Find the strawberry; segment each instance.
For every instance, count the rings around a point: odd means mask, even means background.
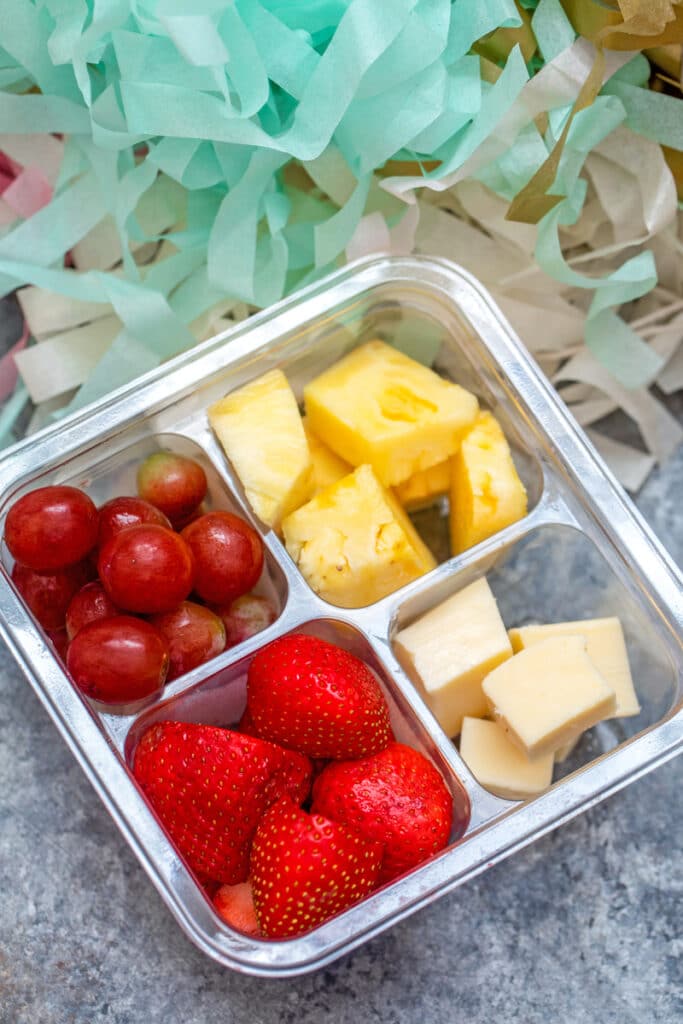
[[[251,862],[254,901],[258,923],[262,934],[272,938],[288,938],[308,932],[369,894],[376,884],[382,856],[382,844],[364,839],[354,831],[317,814],[309,814],[297,807],[289,797],[284,797],[267,811],[258,826],[252,847]]]
[[[366,665],[353,655],[323,640],[305,634],[290,634],[274,641],[256,653],[249,668],[247,688],[247,707],[253,723],[253,732],[260,737],[297,750],[313,758],[341,759],[362,757],[380,751],[391,739],[388,705],[377,681]]]
[[[244,711],[239,721],[235,727],[236,731],[249,735],[256,735],[254,724],[249,711],[248,706]]]
[[[351,762],[329,764],[317,778],[313,790],[312,811],[358,831],[369,840],[375,840],[384,844],[384,854],[378,884],[383,884],[411,869],[442,849],[448,842],[453,820],[453,799],[439,772],[422,754],[403,744],[392,742],[386,749],[375,755]]]
[[[252,936],[258,936],[259,930],[254,906],[251,882],[247,881],[234,885],[223,885],[218,889],[213,898],[214,907],[224,921],[236,930]]]
[[[199,878],[234,884],[247,880],[251,842],[259,820],[271,804],[286,793],[299,802],[307,796],[310,784],[311,764],[304,756],[252,737],[217,727],[179,722],[163,721],[150,726],[142,736],[135,753],[132,772],[179,851]]]

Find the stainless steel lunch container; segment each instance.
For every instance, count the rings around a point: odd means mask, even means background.
[[[160,700],[115,716],[91,705],[75,690],[9,579],[11,560],[4,549],[0,585],[0,628],[11,650],[69,746],[176,919],[196,945],[220,963],[249,974],[283,977],[320,968],[683,750],[683,709],[681,705],[681,576],[484,290],[468,273],[440,259],[379,257],[354,264],[198,347],[4,453],[0,462],[0,516],[25,491],[54,482],[85,487],[96,501],[134,491],[135,464],[160,445],[199,458],[208,470],[211,504],[234,509],[255,521],[236,477],[208,427],[206,406],[234,388],[273,367],[283,368],[299,397],[304,383],[360,342],[378,336],[431,365],[476,393],[501,421],[530,496],[528,516],[456,558],[448,558],[435,570],[378,603],[347,611],[323,602],[305,583],[275,533],[264,532],[268,564],[261,584],[279,604],[280,616],[268,630],[168,685]],[[288,941],[255,940],[234,932],[221,921],[170,844],[126,767],[143,725],[163,717],[222,724],[236,722],[244,705],[245,670],[254,651],[267,641],[296,627],[336,640],[366,659],[382,679],[398,736],[427,753],[458,793],[457,776],[469,794],[473,814],[467,834],[434,859],[307,935]],[[603,723],[587,735],[549,792],[520,804],[493,797],[477,784],[402,669],[392,645],[397,629],[484,573],[497,598],[506,625],[618,614],[622,621],[642,712],[638,717]],[[428,526],[437,546],[445,521],[436,509]]]

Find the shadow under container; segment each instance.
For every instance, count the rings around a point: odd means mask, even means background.
[[[280,616],[268,629],[167,685],[161,697],[114,715],[94,706],[77,692],[9,579],[11,561],[4,550],[0,592],[1,632],[53,720],[176,919],[196,945],[220,963],[253,975],[289,977],[319,968],[683,750],[683,711],[681,707],[681,579],[676,569],[481,286],[457,266],[428,258],[377,258],[353,265],[197,348],[12,449],[0,461],[0,517],[23,492],[46,484],[67,483],[84,488],[97,502],[131,490],[135,463],[160,446],[200,459],[208,474],[210,506],[238,512],[262,532],[267,560],[258,589],[276,603]],[[253,655],[266,641],[298,629],[338,642],[369,662],[387,695],[397,736],[432,759],[461,805],[470,800],[470,827],[439,855],[308,934],[285,942],[256,939],[235,932],[217,916],[136,786],[128,766],[144,726],[162,718],[230,725],[238,720],[244,707],[246,670]],[[379,602],[359,609],[336,608],[319,598],[302,578],[278,537],[255,520],[237,478],[209,428],[205,409],[228,392],[271,369],[282,368],[300,400],[305,383],[354,347],[379,337],[474,392],[501,422],[529,496],[528,516],[454,559],[448,556],[445,510],[437,505],[428,525],[440,564],[431,572]],[[618,615],[623,624],[641,710],[640,716],[601,724],[580,744],[549,791],[524,803],[505,801],[485,791],[473,777],[398,662],[393,643],[397,630],[483,574],[488,578],[508,628],[528,622]]]

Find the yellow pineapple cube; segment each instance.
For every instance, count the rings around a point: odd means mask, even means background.
[[[428,469],[419,471],[394,488],[395,495],[404,508],[412,511],[429,505],[438,497],[448,494],[450,486],[451,474],[451,460],[447,459]]]
[[[490,412],[481,412],[473,427],[463,437],[460,449],[453,459],[450,498],[450,528],[452,553],[456,555],[487,538],[491,535],[523,517],[527,511],[527,497],[525,489],[517,473],[507,441],[498,422]]]
[[[478,409],[477,399],[461,387],[443,379],[431,370],[381,341],[371,341],[356,349],[307,385],[304,391],[307,418],[314,433],[352,466],[371,465],[379,481],[387,487],[402,483],[415,473],[444,461],[458,449],[462,434],[474,422]]]
[[[380,599],[435,567],[435,560],[418,535],[409,519],[392,494],[382,487],[370,466],[364,465],[342,479],[326,488],[282,522],[287,550],[310,585],[324,600],[341,607],[362,607]]]
[[[313,494],[334,483],[351,473],[353,468],[346,462],[338,456],[323,442],[313,433],[306,418],[303,418],[303,425],[310,451],[313,468]]]
[[[313,472],[311,456],[295,397],[284,374],[279,370],[273,370],[237,389],[208,409],[209,421],[244,488],[246,496],[257,516],[267,525],[277,529],[285,516],[309,499],[313,489]]]

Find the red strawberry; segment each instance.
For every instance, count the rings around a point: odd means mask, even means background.
[[[253,893],[257,919],[262,935],[273,938],[288,938],[308,932],[365,897],[375,887],[382,857],[382,845],[365,839],[354,831],[316,814],[309,814],[297,807],[289,797],[282,797],[262,818],[254,838],[251,859]]]
[[[250,846],[259,820],[271,804],[286,793],[299,802],[307,796],[310,784],[311,764],[304,756],[252,737],[216,727],[163,720],[149,727],[143,735],[135,752],[133,773],[173,841],[199,878],[234,884],[245,881],[248,876]]]
[[[253,722],[253,732],[263,738],[300,751],[311,757],[341,759],[362,757],[379,751],[385,747],[391,738],[388,706],[377,681],[366,665],[353,655],[323,640],[303,634],[290,634],[274,641],[256,653],[249,668],[247,688],[247,706]]]
[[[325,768],[330,762],[328,759],[312,759],[311,763],[312,765],[312,784],[322,772]]]
[[[214,907],[223,920],[233,928],[248,935],[257,936],[259,931],[254,905],[251,882],[247,881],[234,885],[223,885],[218,889],[213,898]]]
[[[312,810],[342,824],[355,829],[368,839],[384,843],[384,853],[379,882],[383,884],[411,869],[442,849],[448,842],[453,820],[453,799],[439,772],[422,754],[400,743],[393,742],[384,750],[373,756],[351,762],[329,764],[318,777],[313,788]],[[469,807],[467,803],[467,819],[456,823],[459,835],[464,833],[469,815]]]
[[[235,727],[236,730],[247,735],[256,735],[254,724],[249,711],[248,706],[244,711],[238,723]]]

